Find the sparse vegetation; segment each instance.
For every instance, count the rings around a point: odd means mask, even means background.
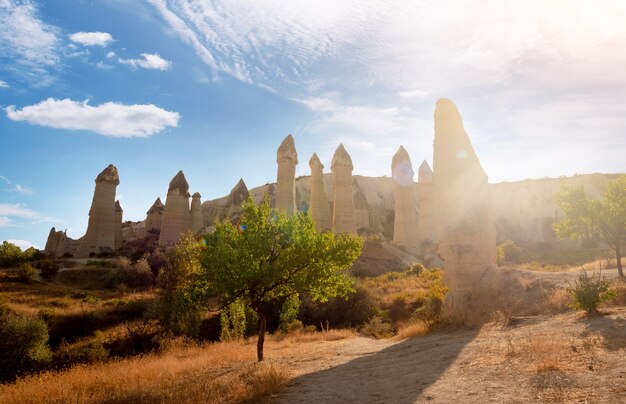
[[[613,291],[609,290],[609,282],[602,277],[601,273],[597,273],[589,276],[585,270],[582,270],[580,275],[573,285],[567,289],[573,298],[572,308],[577,309],[582,309],[590,313],[597,313],[598,306],[603,302],[610,300],[614,297]]]

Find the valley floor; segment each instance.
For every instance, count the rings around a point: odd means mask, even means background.
[[[462,329],[436,333],[398,342],[358,338],[342,341],[335,346],[336,351],[317,360],[291,364],[300,375],[292,379],[286,392],[277,397],[279,402],[293,403],[346,402],[363,403],[382,402],[405,403],[421,402],[436,403],[515,403],[548,402],[615,403],[626,402],[626,308],[609,308],[602,316],[586,317],[581,312],[519,319],[509,326],[489,325],[479,330]]]

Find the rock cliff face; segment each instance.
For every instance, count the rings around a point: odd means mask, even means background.
[[[447,314],[454,320],[470,324],[479,321],[482,314],[479,309],[482,299],[480,282],[487,272],[496,267],[496,230],[493,214],[490,191],[486,175],[474,151],[456,106],[450,100],[442,99],[437,102],[435,113],[434,166],[433,185],[433,198],[436,208],[437,225],[440,236],[439,254],[444,261],[444,280],[449,288],[445,301]]]
[[[183,172],[179,171],[169,184],[164,213],[161,231],[159,239],[159,245],[164,247],[173,245],[179,240],[181,235],[190,230],[189,187]]]

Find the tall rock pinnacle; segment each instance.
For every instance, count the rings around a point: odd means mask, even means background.
[[[355,212],[352,194],[352,173],[353,167],[352,160],[342,144],[340,144],[334,154],[331,164],[331,169],[333,180],[333,191],[334,195],[333,206],[333,226],[335,233],[350,232],[348,233],[357,234]]]
[[[168,188],[164,213],[159,240],[159,246],[170,246],[178,242],[182,234],[190,230],[189,186],[183,172],[179,171],[171,181]]]
[[[316,226],[317,232],[322,232],[331,228],[332,224],[332,220],[329,202],[326,197],[323,176],[323,165],[315,152],[309,160],[309,164],[311,171],[310,200],[309,201],[309,212]]]
[[[277,151],[277,165],[278,163],[277,173],[276,209],[281,210],[289,214],[295,213],[296,209],[295,172],[295,168],[298,163],[297,153],[292,135],[288,135],[282,142]]]
[[[195,235],[201,231],[203,227],[202,209],[201,204],[201,195],[197,192],[192,195],[192,199],[190,211],[190,228],[191,232]]]
[[[417,202],[415,196],[415,188],[413,180],[414,174],[410,158],[407,151],[401,146],[392,159],[392,175],[396,183],[394,192],[395,198],[394,234],[393,238],[394,244],[404,247],[411,253],[416,254],[419,252],[417,211]]]

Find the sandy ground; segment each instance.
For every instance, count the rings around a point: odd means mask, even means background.
[[[386,340],[373,340],[359,337],[332,343],[333,353],[320,352],[320,359],[308,359],[303,363],[294,358],[291,364],[298,374],[289,384],[287,391],[276,398],[276,402],[293,403],[345,402],[354,403],[486,403],[572,402],[589,403],[626,403],[626,308],[611,308],[604,316],[588,317],[579,312],[555,316],[543,316],[518,319],[512,326],[488,325],[479,330],[460,329],[441,332],[397,342]]]

